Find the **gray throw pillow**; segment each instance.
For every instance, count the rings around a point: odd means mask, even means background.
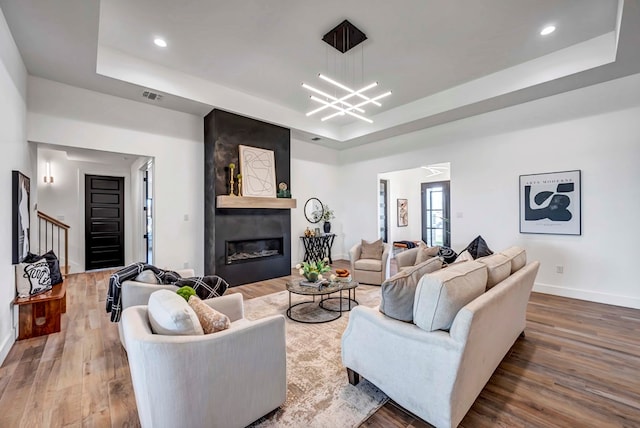
[[[381,302],[379,307],[379,311],[392,318],[408,322],[413,321],[413,308],[417,284],[424,275],[442,269],[442,261],[438,258],[432,258],[418,265],[408,267],[385,281],[381,286]]]
[[[378,240],[370,243],[364,240],[361,241],[361,254],[360,259],[370,259],[381,260],[384,248],[383,244],[382,239]]]

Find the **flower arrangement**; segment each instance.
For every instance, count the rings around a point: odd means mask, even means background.
[[[334,212],[333,210],[329,208],[329,206],[325,204],[324,206],[324,210],[321,219],[326,222],[331,220],[335,218]]]
[[[304,276],[307,280],[311,282],[315,282],[323,279],[322,274],[327,272],[331,269],[328,263],[330,259],[324,258],[325,259],[309,263],[305,262],[301,264],[297,264],[295,268],[299,270],[299,274]]]

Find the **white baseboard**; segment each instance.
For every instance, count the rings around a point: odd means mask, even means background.
[[[0,347],[0,365],[2,365],[12,347],[15,342],[15,331],[12,327],[8,335],[2,339],[2,344]]]
[[[640,309],[640,298],[630,297],[586,290],[571,288],[539,283],[534,283],[533,292],[537,292],[582,300],[619,306],[637,309]]]

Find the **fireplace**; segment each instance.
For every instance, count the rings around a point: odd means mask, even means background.
[[[239,145],[246,145],[274,151],[276,170],[276,183],[286,182],[291,190],[290,163],[290,129],[215,109],[205,117],[204,148],[205,198],[204,273],[218,275],[234,286],[291,275],[291,211],[287,209],[217,207],[216,196],[230,194],[229,175],[229,163],[239,164]]]
[[[226,255],[225,262],[227,265],[237,263],[242,263],[250,261],[262,260],[274,257],[283,256],[283,237],[277,238],[253,239],[230,241],[226,241]]]

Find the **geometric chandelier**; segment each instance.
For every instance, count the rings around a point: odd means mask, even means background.
[[[304,88],[322,97],[311,95],[310,99],[321,106],[307,113],[306,117],[330,109],[320,120],[325,121],[338,116],[349,115],[370,123],[374,122],[363,115],[367,112],[362,107],[371,104],[380,107],[379,100],[392,94],[391,90],[375,96],[367,96],[366,92],[376,87],[378,83],[374,82],[359,89],[353,89],[323,74],[317,76],[322,80],[345,92],[339,97],[330,94],[305,83],[301,83]],[[343,54],[367,39],[366,35],[347,20],[345,20],[323,36],[323,41]]]
[[[372,124],[372,120],[362,115],[366,112],[362,107],[368,104],[372,104],[378,106],[382,105],[377,101],[392,94],[391,90],[373,97],[368,97],[365,92],[377,86],[378,82],[374,82],[357,90],[348,87],[320,73],[317,77],[347,92],[340,99],[305,83],[302,84],[303,87],[325,98],[324,100],[311,94],[310,99],[321,104],[321,106],[307,113],[306,116],[310,116],[319,112],[329,109],[333,110],[332,113],[321,118],[322,122],[337,116],[343,116],[347,114]],[[358,99],[351,102],[347,102],[356,96]]]

